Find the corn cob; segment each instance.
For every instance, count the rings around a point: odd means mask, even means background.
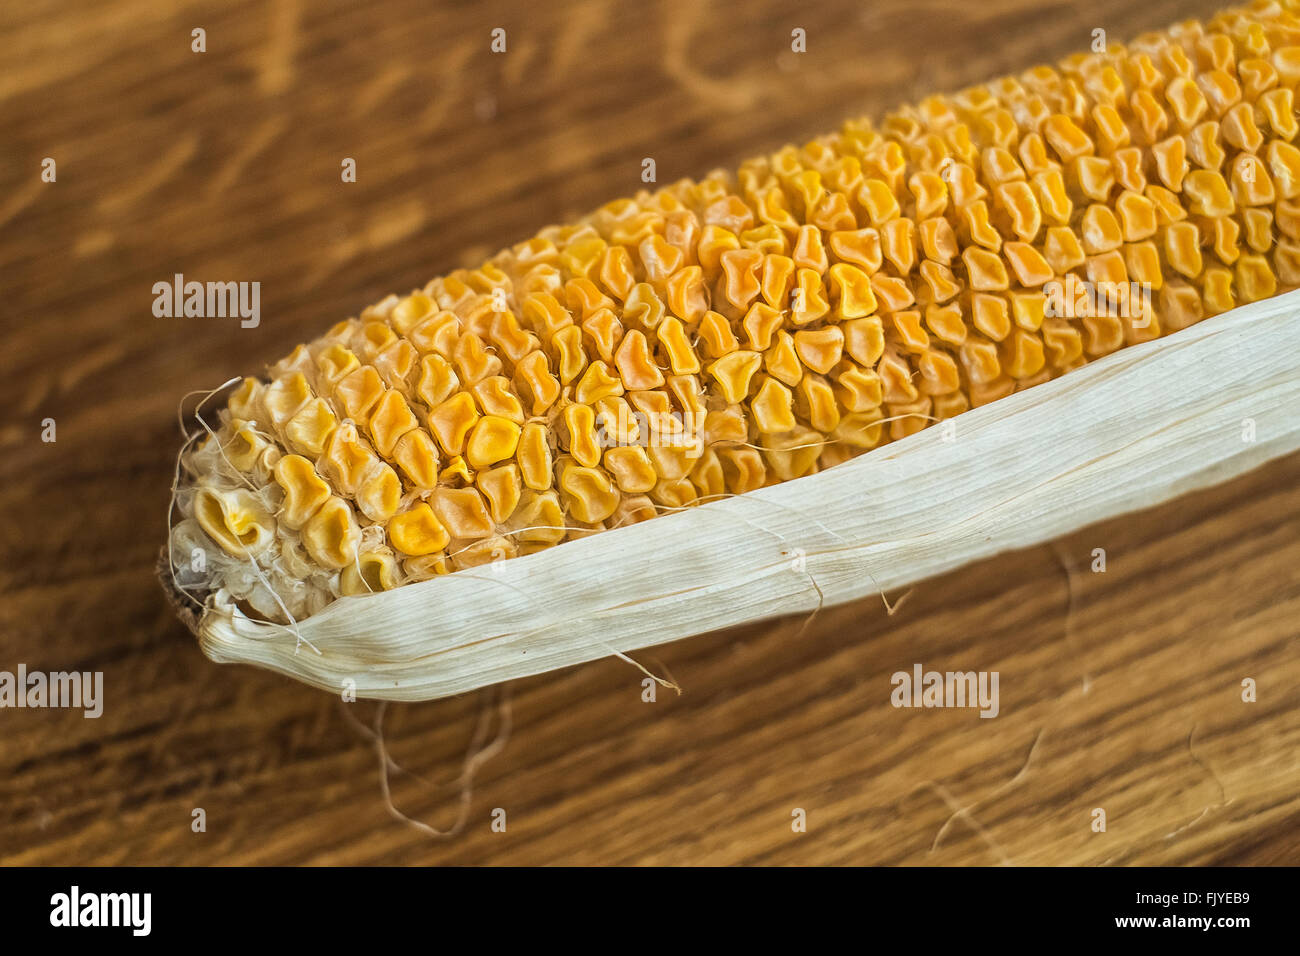
[[[458,270],[404,297],[390,296],[273,365],[266,380],[247,378],[230,397],[212,437],[186,452],[171,559],[181,587],[219,593],[270,620],[302,619],[342,595],[385,590],[817,472],[926,426],[1063,374],[1089,361],[1300,284],[1300,161],[1293,95],[1300,76],[1300,23],[1291,3],[1262,2],[1197,22],[894,111],[879,123],[850,120],[839,131],[708,176],[608,204],[575,224],[550,227],[471,270]],[[1151,289],[1122,314],[1065,315],[1047,306],[1046,290],[1076,281]],[[195,548],[209,557],[195,570]]]

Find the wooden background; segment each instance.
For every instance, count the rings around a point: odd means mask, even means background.
[[[475,776],[462,835],[439,842],[386,812],[375,749],[347,717],[373,720],[375,704],[349,704],[263,672],[208,663],[166,606],[152,570],[164,533],[181,395],[254,370],[391,290],[400,291],[639,186],[640,159],[655,157],[661,183],[831,128],[840,118],[1033,65],[1088,45],[1097,26],[1116,39],[1211,10],[1210,2],[878,0],[872,3],[682,2],[194,2],[30,0],[0,11],[0,276],[4,371],[0,395],[0,670],[103,670],[107,702],[99,721],[56,710],[0,710],[0,860],[9,863],[1151,864],[1155,863],[1300,863],[1300,455],[1224,486],[918,585],[891,617],[878,599],[821,613],[802,635],[798,619],[676,643],[642,657],[686,689],[642,703],[639,671],[616,659],[519,682],[509,688],[510,735]],[[502,703],[493,694],[388,709],[383,726],[392,757],[416,776],[393,775],[395,804],[441,829],[457,818],[460,767],[481,718]],[[889,676],[914,665],[1001,672],[1001,715],[892,709]],[[263,324],[245,331],[232,320],[154,319],[151,286],[179,272],[196,279],[261,281]],[[507,29],[508,53],[489,52],[489,30]],[[788,53],[792,28],[807,30],[808,53]],[[356,158],[360,181],[340,183],[342,158]],[[57,160],[57,183],[39,181],[42,158]],[[1244,677],[1258,680],[1259,702],[1240,701]],[[1108,551],[1106,574],[1088,570],[1095,547]],[[193,28],[207,29],[207,53],[190,52]],[[57,442],[39,440],[44,418],[57,420]],[[807,811],[808,833],[792,833],[793,809]],[[1096,807],[1107,811],[1107,833],[1089,828]],[[493,809],[506,810],[506,833],[491,831]],[[197,807],[206,811],[207,832],[190,830]]]

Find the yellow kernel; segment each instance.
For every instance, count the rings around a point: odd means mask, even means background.
[[[708,311],[701,321],[699,329],[700,340],[704,343],[706,354],[714,358],[718,358],[739,348],[739,343],[728,321],[717,312]]]
[[[278,515],[279,520],[289,529],[298,530],[329,498],[331,493],[328,484],[316,474],[314,467],[308,459],[298,455],[285,455],[277,462],[273,473],[285,496]]]
[[[334,397],[340,404],[345,417],[364,422],[368,419],[370,412],[380,400],[386,390],[384,384],[374,367],[367,365],[353,371],[340,380],[335,388]]]
[[[1115,184],[1113,165],[1103,157],[1087,156],[1077,159],[1073,168],[1076,183],[1081,191],[1089,198],[1102,203],[1107,203]]]
[[[1030,242],[1034,240],[1042,226],[1042,214],[1031,187],[1022,180],[1004,183],[995,190],[995,197],[1000,208],[1009,216],[1013,232],[1023,241]]]
[[[386,591],[397,586],[399,578],[397,562],[394,556],[386,551],[367,552],[359,555],[356,561],[343,569],[340,576],[340,591],[346,595],[356,595]]]
[[[377,450],[384,458],[389,458],[398,439],[407,432],[418,426],[418,421],[410,410],[403,395],[395,388],[384,393],[371,416],[369,426]]]
[[[480,469],[512,457],[515,453],[521,432],[521,427],[509,419],[491,415],[485,415],[478,419],[469,435],[465,455],[470,465],[476,469]]]
[[[1001,341],[1010,331],[1010,315],[1008,301],[1001,296],[986,294],[977,294],[972,297],[972,322],[978,331],[995,341]]]
[[[530,489],[537,491],[546,491],[552,485],[552,459],[545,426],[538,422],[530,422],[523,426],[517,452],[517,458],[523,483]]]
[[[560,382],[566,385],[578,377],[587,365],[587,358],[582,346],[582,330],[577,326],[570,325],[560,330],[551,338],[551,345],[558,357],[557,364]]]
[[[837,304],[837,317],[844,319],[855,319],[867,316],[875,311],[877,304],[868,274],[858,267],[847,263],[837,263],[829,267],[828,273],[831,301]]]
[[[358,488],[355,497],[357,508],[372,522],[383,523],[396,512],[399,505],[402,491],[401,484],[394,470],[386,464],[380,464]]]
[[[835,394],[838,401],[849,411],[863,411],[878,407],[883,402],[883,385],[879,374],[875,371],[847,363],[849,367],[840,372],[836,378]]]
[[[596,430],[595,412],[591,406],[583,404],[571,404],[563,410],[562,419],[568,434],[568,451],[579,464],[592,467],[599,463],[601,455],[601,447]]]
[[[972,386],[984,385],[996,381],[1002,374],[996,343],[979,337],[972,337],[959,349],[959,358]]]
[[[1065,187],[1064,181],[1058,169],[1047,169],[1035,174],[1032,180],[1032,185],[1045,220],[1056,225],[1066,225],[1070,222],[1073,206]]]
[[[327,443],[338,423],[337,419],[324,399],[316,398],[308,402],[285,426],[286,437],[295,450],[315,457],[323,453]]]
[[[602,521],[613,513],[621,496],[607,473],[600,469],[571,464],[561,466],[559,488],[571,514],[579,521],[590,523]]]
[[[769,306],[776,308],[782,308],[788,300],[789,295],[794,286],[795,266],[794,260],[785,255],[767,255],[763,260],[760,288],[762,296]]]
[[[1042,341],[1036,334],[1023,329],[1015,328],[1003,343],[1001,360],[1004,371],[1015,379],[1026,378],[1037,374],[1043,367],[1045,360]]]
[[[238,388],[232,393],[228,402],[228,406],[234,418],[246,420],[256,420],[259,416],[259,411],[264,387],[257,379],[249,377],[242,380]]]
[[[667,354],[673,375],[696,375],[701,368],[699,360],[687,336],[684,324],[676,317],[668,317],[662,322],[657,330],[657,337]]]
[[[441,523],[453,537],[459,539],[488,537],[493,531],[493,524],[482,496],[475,488],[438,488],[431,499],[433,511]]]
[[[429,428],[443,450],[450,455],[463,455],[466,440],[479,417],[473,399],[469,393],[462,391],[436,406],[429,412]]]
[[[916,247],[915,226],[910,218],[897,218],[883,225],[880,229],[882,248],[885,258],[894,266],[898,273],[905,275],[913,268],[916,262]]]
[[[394,548],[407,555],[419,556],[440,552],[450,542],[450,535],[427,502],[418,502],[409,510],[390,518],[387,527],[388,537]]]
[[[895,312],[905,309],[915,302],[915,296],[909,284],[902,278],[877,274],[872,277],[871,284],[872,290],[878,301],[880,309],[885,312]]]
[[[760,366],[762,358],[759,352],[747,350],[737,350],[726,355],[709,365],[707,371],[717,382],[726,401],[731,403],[742,402],[747,395],[751,379]]]
[[[641,331],[633,329],[626,334],[615,355],[615,361],[623,386],[628,389],[650,389],[660,387],[664,381],[663,375],[653,360],[646,337]]]
[[[394,448],[392,458],[412,485],[418,488],[426,489],[434,487],[437,483],[439,464],[439,454],[433,438],[422,429],[417,428],[404,434],[397,442]]]
[[[416,390],[419,397],[429,407],[436,406],[451,396],[460,387],[460,382],[451,364],[439,354],[428,354],[421,360],[420,375]]]
[[[348,565],[354,560],[360,538],[360,531],[351,509],[342,499],[332,495],[304,525],[301,532],[302,542],[308,553],[317,564],[330,569],[339,569]]]
[[[251,472],[271,447],[271,443],[259,433],[253,423],[232,419],[231,424],[234,434],[222,447],[223,458],[241,472]]]
[[[1119,248],[1124,240],[1123,231],[1111,208],[1104,205],[1093,204],[1085,211],[1080,228],[1085,252],[1091,256]]]
[[[1242,255],[1236,265],[1236,282],[1240,295],[1240,302],[1247,303],[1257,301],[1274,295],[1277,288],[1276,279],[1265,257],[1258,255]]]
[[[644,448],[634,445],[609,448],[604,455],[604,466],[613,478],[619,489],[625,493],[634,494],[649,492],[656,484],[658,477]]]
[[[476,479],[476,485],[487,501],[492,520],[498,524],[504,524],[514,512],[519,503],[523,489],[519,466],[512,463],[480,472]]]
[[[841,327],[844,335],[844,348],[853,359],[864,366],[873,366],[883,352],[884,344],[883,326],[879,317],[870,317],[843,323]]]
[[[925,315],[925,324],[928,330],[938,338],[951,344],[958,345],[966,339],[967,331],[962,315],[961,306],[955,301],[942,306],[935,304],[928,306]]]
[[[803,375],[803,368],[796,350],[794,337],[782,329],[777,335],[777,340],[764,355],[764,363],[770,375],[789,385],[795,385]]]
[[[828,373],[839,361],[843,352],[845,337],[840,328],[833,326],[818,330],[800,330],[793,335],[794,348],[803,364],[817,373]]]
[[[998,256],[984,249],[969,246],[962,254],[971,288],[977,291],[1003,291],[1009,287],[1009,281],[1004,264]]]
[[[325,384],[331,386],[359,367],[360,362],[355,354],[342,345],[336,343],[326,347],[317,355],[316,364],[320,380]]]
[[[624,390],[623,382],[609,371],[608,365],[601,361],[595,361],[590,364],[586,372],[576,387],[574,395],[575,400],[584,404],[592,404],[604,398],[623,394]]]
[[[493,376],[476,383],[471,390],[477,405],[485,414],[506,418],[522,426],[525,418],[522,406],[518,398],[510,389],[509,380],[503,376]]]
[[[1055,151],[1062,161],[1067,163],[1081,156],[1092,154],[1095,148],[1092,142],[1070,117],[1063,114],[1056,114],[1049,117],[1043,125],[1042,133],[1048,145]]]
[[[203,530],[229,555],[246,559],[259,554],[267,549],[275,539],[276,523],[257,496],[244,488],[220,491],[203,487],[195,496],[194,505],[195,516]]]
[[[262,397],[270,418],[276,425],[283,425],[301,410],[312,397],[311,389],[304,375],[299,371],[277,379],[266,388]]]
[[[869,275],[873,274],[880,269],[883,262],[879,232],[872,227],[858,230],[832,232],[829,238],[830,251],[841,261],[857,266]]]
[[[755,303],[747,312],[741,324],[747,338],[747,346],[752,350],[762,351],[770,347],[772,340],[776,333],[784,324],[784,316],[782,312],[763,303]]]
[[[1230,191],[1221,174],[1210,170],[1194,170],[1185,177],[1183,191],[1190,199],[1189,210],[1196,215],[1212,217],[1230,215],[1236,208]]]

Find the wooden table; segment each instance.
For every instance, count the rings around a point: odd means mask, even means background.
[[[708,863],[1300,863],[1300,455],[1281,460],[1233,483],[920,584],[889,615],[879,599],[792,620],[680,642],[640,656],[685,688],[643,703],[640,672],[615,658],[458,700],[389,707],[383,723],[397,807],[441,829],[457,818],[461,764],[482,717],[509,711],[509,737],[473,777],[462,835],[441,841],[388,815],[375,748],[355,724],[377,713],[259,671],[209,664],[166,606],[152,570],[164,534],[181,395],[259,368],[343,316],[639,186],[643,158],[654,157],[660,182],[696,174],[937,89],[951,89],[1087,47],[1097,27],[1114,40],[1212,9],[1210,2],[1100,0],[1083,6],[1029,2],[717,3],[432,4],[424,3],[177,3],[113,0],[80,8],[42,0],[8,6],[0,19],[0,248],[5,375],[0,376],[0,669],[104,671],[106,705],[100,720],[61,710],[0,710],[0,859],[8,863]],[[891,708],[890,674],[914,665],[1000,671],[1001,715]],[[261,281],[263,322],[254,330],[230,320],[154,318],[152,285],[173,277]],[[807,53],[790,53],[792,29],[806,29]],[[507,53],[490,52],[494,27],[506,29]],[[1091,572],[1093,548],[1107,550],[1107,572]],[[356,160],[357,183],[341,183],[342,160]],[[41,182],[43,158],[56,160],[57,182]],[[1257,681],[1258,701],[1242,702],[1242,679]],[[206,53],[192,52],[192,29],[206,30]],[[40,440],[44,419],[56,420],[56,442]],[[795,809],[806,811],[807,833],[792,830]],[[1105,809],[1107,831],[1093,832],[1094,809]]]

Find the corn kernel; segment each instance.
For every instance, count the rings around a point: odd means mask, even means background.
[[[360,531],[351,508],[339,497],[332,495],[304,525],[301,532],[303,545],[313,560],[324,568],[337,569],[347,566],[354,560],[360,538]]]
[[[418,502],[410,510],[394,516],[388,523],[388,537],[394,548],[406,555],[419,556],[436,553],[445,548],[451,537],[428,503]]]
[[[466,457],[469,464],[476,469],[483,468],[512,457],[515,453],[521,432],[521,427],[509,419],[487,414],[477,420],[467,439]]]

